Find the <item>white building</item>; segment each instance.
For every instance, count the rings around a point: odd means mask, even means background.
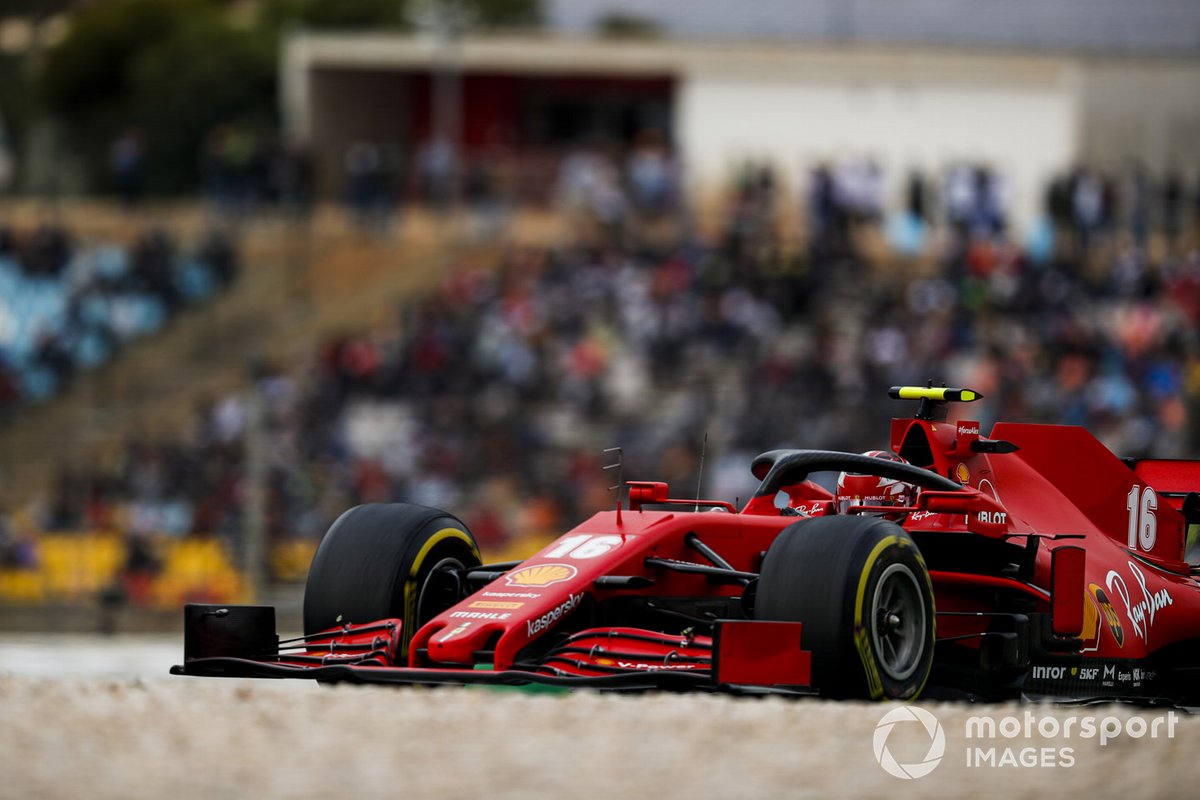
[[[1041,54],[917,45],[823,44],[776,41],[610,40],[568,36],[467,38],[447,51],[428,38],[367,34],[297,34],[287,41],[282,58],[283,114],[288,135],[314,148],[324,188],[332,189],[346,147],[358,140],[394,143],[410,153],[430,138],[436,123],[435,97],[451,97],[454,138],[468,158],[503,152],[521,159],[531,173],[551,173],[555,157],[589,136],[628,142],[643,128],[658,128],[676,145],[694,189],[720,187],[740,160],[760,157],[774,162],[793,187],[816,161],[871,156],[882,166],[894,196],[910,168],[933,173],[958,160],[986,162],[1006,177],[1016,224],[1028,223],[1040,210],[1048,178],[1082,160],[1114,168],[1136,158],[1154,171],[1200,165],[1200,58]],[[434,91],[438,80],[450,80],[448,92]]]

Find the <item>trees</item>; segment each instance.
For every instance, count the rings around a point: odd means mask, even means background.
[[[197,153],[207,129],[226,119],[248,117],[272,120],[275,62],[273,43],[258,30],[232,26],[222,4],[208,0],[114,0],[89,6],[75,16],[69,35],[47,54],[39,83],[46,110],[65,124],[72,150],[83,162],[92,188],[112,188],[109,149],[120,136],[134,131],[141,142],[145,189],[158,193],[177,192],[195,186]]]
[[[44,110],[64,125],[72,154],[81,160],[91,189],[116,188],[110,162],[113,144],[123,137],[137,144],[146,191],[159,194],[179,193],[196,188],[199,151],[206,134],[216,125],[229,122],[271,129],[277,121],[276,78],[280,37],[290,28],[339,29],[410,29],[406,0],[261,0],[251,3],[228,0],[110,0],[79,5],[66,38],[46,52],[38,80],[38,96]],[[461,0],[480,27],[536,24],[541,20],[540,0]]]

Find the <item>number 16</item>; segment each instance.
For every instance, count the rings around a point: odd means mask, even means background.
[[[1155,512],[1158,506],[1156,493],[1149,485],[1143,490],[1136,483],[1131,489],[1127,497],[1128,524],[1127,531],[1127,542],[1130,549],[1137,550],[1140,543],[1141,550],[1151,551],[1156,543],[1157,533],[1157,522]],[[1140,504],[1138,497],[1141,491]]]

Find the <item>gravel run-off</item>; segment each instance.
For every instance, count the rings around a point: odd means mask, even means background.
[[[923,703],[945,730],[945,757],[932,773],[911,781],[893,777],[881,768],[873,747],[877,723],[892,706],[769,698],[658,694],[623,696],[582,692],[556,696],[462,688],[322,687],[307,682],[180,678],[50,677],[0,674],[0,797],[79,798],[445,797],[450,798],[645,798],[934,797],[1193,797],[1200,782],[1200,718],[1176,712],[1172,738],[1160,722],[1157,738],[1126,733],[1168,713],[1124,707],[975,706]],[[931,739],[917,722],[900,723],[884,743],[899,763],[919,762],[928,755]],[[1034,725],[1031,737],[966,739],[968,716],[1014,717],[1024,726],[1029,711]],[[1123,731],[1102,746],[1098,737],[1062,736],[1063,719],[1074,716]],[[975,747],[995,748],[997,762],[1010,747],[1014,758],[1047,760],[1053,765],[967,766]]]

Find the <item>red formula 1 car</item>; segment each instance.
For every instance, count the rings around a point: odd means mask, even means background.
[[[978,398],[970,389],[897,387],[892,397],[920,401],[915,418],[892,421],[890,458],[815,450],[777,450],[759,455],[751,466],[761,485],[741,510],[724,501],[673,500],[664,483],[629,482],[627,504],[593,516],[526,561],[483,565],[470,531],[444,511],[405,504],[363,505],[347,511],[333,524],[313,558],[304,600],[304,637],[280,642],[270,607],[192,605],[185,608],[185,661],[175,674],[307,678],[335,681],[441,684],[537,684],[615,689],[682,689],[809,694],[838,698],[911,699],[919,695],[994,700],[1039,696],[1195,703],[1200,697],[1200,591],[1184,552],[1200,525],[1200,461],[1120,460],[1081,427],[998,423],[986,438],[975,421],[946,422],[947,403]],[[844,503],[809,477],[820,472],[875,476],[913,489],[900,506]]]

